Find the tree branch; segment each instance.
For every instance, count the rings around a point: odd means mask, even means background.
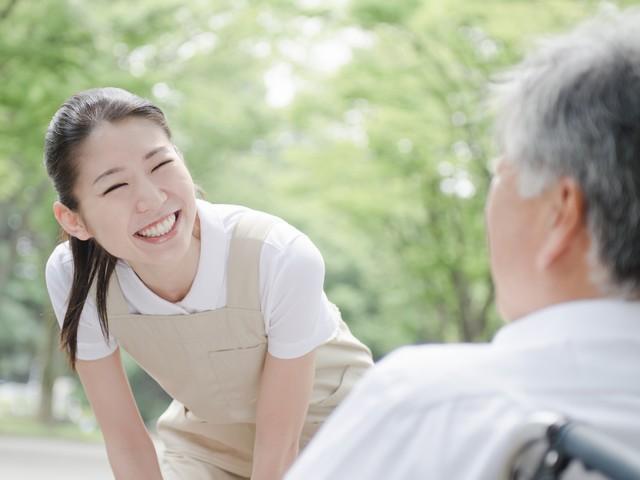
[[[5,20],[10,14],[13,9],[16,5],[18,0],[9,0],[8,4],[0,11],[0,20]]]

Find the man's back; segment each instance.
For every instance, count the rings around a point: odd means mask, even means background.
[[[549,409],[592,425],[640,450],[640,302],[598,300],[567,303],[544,309],[504,327],[491,344],[406,347],[389,356],[359,385],[322,430],[287,478],[314,479],[344,478],[355,479],[411,479],[418,478],[467,479],[490,478],[498,465],[493,464],[497,453],[505,450],[514,429],[527,420],[532,412]]]

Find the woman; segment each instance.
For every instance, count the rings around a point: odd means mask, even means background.
[[[117,479],[251,479],[279,479],[320,425],[372,362],[369,350],[352,335],[323,291],[324,266],[321,255],[307,237],[277,217],[238,206],[216,205],[196,199],[194,183],[174,143],[162,111],[148,101],[118,88],[101,88],[75,94],[54,114],[45,139],[45,163],[58,195],[53,214],[69,238],[53,251],[46,268],[47,287],[61,328],[61,342],[79,376],[102,431],[112,469]],[[166,446],[161,468],[121,367],[118,346],[122,346],[175,399],[158,421],[158,433]]]

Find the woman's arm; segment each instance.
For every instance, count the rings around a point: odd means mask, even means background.
[[[314,379],[315,351],[294,359],[279,359],[267,353],[261,381],[257,407],[256,434],[253,462],[252,480],[280,480],[298,455],[299,442],[311,395]]]
[[[121,362],[119,349],[108,356],[97,360],[88,361],[78,360],[76,367],[85,391],[103,434],[111,467],[117,480],[137,480],[141,479],[158,480],[162,479],[155,449],[140,415]]]

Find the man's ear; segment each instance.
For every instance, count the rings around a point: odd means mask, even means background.
[[[54,216],[62,228],[70,235],[84,241],[92,237],[87,228],[79,213],[72,210],[60,202],[55,200],[53,207]]]
[[[564,177],[559,180],[550,193],[548,207],[548,220],[545,241],[537,257],[537,263],[540,268],[546,269],[556,261],[581,239],[581,234],[585,226],[584,220],[585,208],[584,194],[576,181],[572,178]]]

